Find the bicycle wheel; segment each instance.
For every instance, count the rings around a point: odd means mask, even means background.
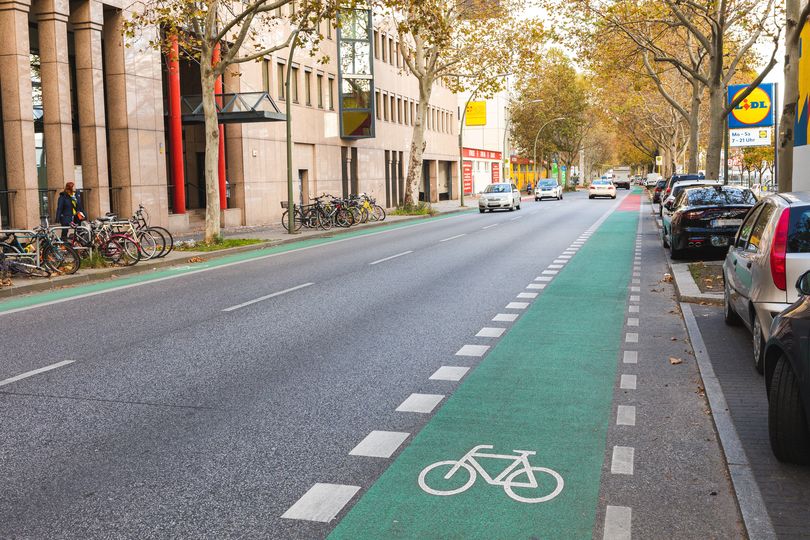
[[[156,247],[156,252],[152,258],[155,259],[163,257],[165,252],[167,248],[167,242],[165,236],[159,231],[155,229],[149,228],[142,231],[143,233],[151,236],[155,243]]]
[[[386,217],[386,213],[384,208],[383,208],[379,205],[374,205],[373,207],[374,221],[384,221]]]
[[[517,501],[525,503],[537,503],[549,501],[557,496],[564,489],[564,481],[560,474],[551,469],[543,467],[530,467],[535,477],[535,486],[533,487],[527,472],[525,469],[518,469],[511,473],[505,480],[504,489],[508,496]],[[515,493],[515,488],[531,490],[536,493],[548,493],[539,497],[526,497]],[[525,481],[515,481],[515,479],[521,475],[525,475]]]
[[[318,217],[318,226],[323,230],[328,230],[332,228],[333,224],[333,217],[324,210],[321,209],[317,211]]]
[[[293,223],[294,231],[299,231],[304,224],[300,211],[296,210],[293,216]],[[289,232],[289,227],[288,212],[290,211],[285,211],[282,216],[282,224],[285,229]]]
[[[117,264],[124,266],[131,266],[138,263],[141,259],[141,251],[136,241],[126,235],[112,235],[110,239],[115,241],[121,246],[121,253]]]
[[[148,230],[157,232],[163,236],[165,249],[159,256],[161,258],[166,256],[173,251],[174,245],[174,241],[173,236],[170,231],[162,227],[156,226],[150,226]]]
[[[81,259],[77,252],[70,246],[61,242],[60,244],[52,244],[45,247],[42,254],[42,265],[52,272],[68,275],[75,274],[81,266]]]
[[[139,247],[141,259],[148,260],[154,257],[158,251],[155,239],[145,231],[138,231],[136,235],[135,239]]]
[[[352,225],[356,224],[361,223],[362,217],[362,215],[360,211],[357,207],[354,206],[349,208],[349,211],[351,215],[351,219]]]
[[[351,226],[351,213],[347,212],[345,208],[341,208],[335,215],[335,224],[340,227],[347,228]]]
[[[23,258],[11,260],[7,260],[7,266],[13,273],[17,273],[33,277],[50,277],[51,273],[49,269],[44,266],[37,266],[33,257],[23,257]]]
[[[434,463],[424,468],[421,472],[418,478],[418,484],[422,490],[430,494],[440,496],[448,496],[457,494],[467,490],[473,485],[477,477],[477,473],[473,467],[465,462],[461,462],[461,466],[451,478],[447,476],[452,468],[459,464],[459,461],[451,460]],[[430,472],[438,468],[440,475],[433,475],[431,481],[434,485],[440,482],[444,482],[443,487],[448,489],[437,489],[429,486],[427,477]],[[462,471],[466,471],[466,476]]]
[[[102,242],[97,248],[100,257],[108,264],[118,264],[119,260],[123,257],[123,248],[119,243],[111,239],[109,239]]]
[[[316,208],[309,208],[305,213],[302,218],[303,222],[303,226],[307,228],[316,228],[320,226],[319,213]]]

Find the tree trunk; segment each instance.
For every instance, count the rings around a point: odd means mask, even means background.
[[[801,14],[802,6],[801,0],[786,0],[786,33],[787,35],[784,72],[785,78],[784,103],[780,121],[779,135],[778,176],[778,188],[780,192],[787,192],[792,191],[793,156],[795,136],[795,126],[799,96],[799,39],[797,39],[801,32],[798,20]]]
[[[724,142],[725,112],[725,90],[721,82],[716,82],[711,85],[709,91],[709,114],[710,120],[709,137],[707,147],[706,170],[705,175],[708,180],[719,180],[719,175],[721,167],[721,153],[723,149]]]
[[[692,95],[689,116],[688,169],[688,173],[693,174],[697,173],[699,166],[699,145],[700,123],[700,112],[702,101],[703,85],[699,80],[693,79],[691,83],[692,87]]]
[[[218,118],[214,91],[215,85],[214,71],[211,65],[211,56],[210,51],[204,51],[201,64],[201,82],[204,117],[205,149],[205,177],[206,199],[205,228],[205,242],[212,243],[221,236],[220,209],[218,171],[219,149],[219,131]]]
[[[405,184],[404,206],[418,204],[419,184],[423,167],[423,156],[426,145],[425,134],[428,108],[432,90],[432,82],[420,81],[419,86],[420,90],[416,117],[413,128],[408,171]],[[429,183],[429,177],[424,181]]]

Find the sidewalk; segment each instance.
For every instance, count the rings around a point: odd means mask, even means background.
[[[75,275],[59,276],[48,278],[30,278],[14,276],[11,287],[0,287],[0,298],[10,298],[26,294],[62,288],[158,270],[182,264],[199,263],[226,256],[317,238],[330,238],[342,233],[353,232],[430,218],[432,216],[387,216],[385,221],[354,226],[348,229],[336,228],[327,231],[302,229],[299,234],[291,235],[280,224],[261,227],[243,227],[223,229],[223,237],[257,239],[262,241],[252,245],[206,252],[198,251],[174,251],[164,258],[141,262],[131,267],[115,267],[99,269],[80,269]],[[432,205],[438,216],[476,209],[478,201],[472,197],[465,197],[465,208],[460,207],[459,201],[442,201]],[[204,234],[200,232],[175,236],[175,243],[190,240],[202,240]]]

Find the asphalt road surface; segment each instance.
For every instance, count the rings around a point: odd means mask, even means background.
[[[604,370],[590,374],[597,381],[594,430],[591,456],[556,459],[563,478],[576,479],[576,460],[596,464],[595,485],[582,486],[593,508],[555,523],[530,523],[542,537],[585,537],[606,530],[619,539],[630,522],[630,510],[610,498],[642,488],[658,494],[678,493],[679,479],[688,479],[690,496],[697,490],[707,500],[665,513],[683,517],[668,537],[708,536],[719,531],[739,536],[739,521],[710,424],[692,387],[682,391],[699,405],[686,409],[683,430],[660,434],[661,424],[644,426],[645,440],[682,440],[696,429],[702,445],[691,462],[659,463],[672,454],[660,449],[655,460],[641,456],[640,467],[666,471],[672,487],[648,480],[636,485],[625,480],[606,490],[612,467],[627,466],[627,454],[614,449],[616,401],[628,389],[620,372],[626,312],[638,210],[629,209],[613,231],[611,217],[621,201],[593,200],[576,193],[561,201],[525,202],[521,211],[480,214],[476,211],[303,245],[216,263],[203,271],[183,267],[157,281],[141,275],[122,288],[96,287],[42,295],[21,304],[0,304],[0,485],[0,538],[294,538],[353,537],[340,531],[364,526],[364,514],[386,490],[370,490],[386,471],[395,471],[419,433],[446,405],[450,409],[469,378],[470,388],[486,389],[486,375],[495,383],[502,372],[475,369],[493,356],[492,365],[545,347],[525,325],[511,332],[509,318],[539,316],[544,294],[541,270],[569,280],[555,290],[580,301],[596,289],[578,291],[577,280],[590,280],[602,270],[582,262],[573,275],[576,257],[603,257],[621,290],[603,304],[616,322],[604,336],[589,336],[588,328],[559,337],[595,350],[607,350]],[[604,253],[585,254],[603,233],[624,257],[614,264]],[[515,513],[498,514],[508,525],[526,521],[526,508],[554,509],[553,503],[519,505]],[[525,407],[556,411],[557,402],[544,402],[544,388],[532,387]],[[494,495],[476,486],[476,499],[461,503],[471,517]],[[492,417],[490,425],[511,424],[532,432],[531,416]],[[414,531],[383,522],[376,537],[416,537]],[[631,518],[654,530],[656,520],[644,517],[644,497],[638,497]],[[566,300],[558,298],[559,328],[573,329],[577,318],[565,312]],[[499,340],[482,329],[503,328],[502,345],[485,354]],[[464,536],[489,538],[485,522]],[[573,404],[581,375],[569,376]],[[571,420],[563,417],[554,427],[562,432]],[[647,388],[648,400],[660,399],[660,392]],[[592,413],[582,409],[571,418],[587,418]],[[463,500],[434,496],[427,501]],[[577,494],[573,479],[564,488]],[[495,449],[511,453],[519,445]],[[437,527],[435,537],[449,537]]]

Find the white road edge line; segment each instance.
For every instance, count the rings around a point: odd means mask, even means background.
[[[260,297],[250,301],[227,308],[222,310],[224,312],[231,312],[257,303],[266,300],[276,297],[301,289],[308,287],[315,283],[307,283]]]
[[[414,251],[410,250],[381,259],[375,261],[368,264],[371,266],[375,265],[400,257],[413,253],[413,252]]]
[[[29,371],[0,381],[0,387],[7,385],[32,376],[49,371],[74,363],[74,360],[66,360],[47,366]]]
[[[449,241],[466,236],[466,233],[462,233],[464,234],[461,234],[440,240],[440,244],[441,243]]]
[[[494,224],[483,227],[482,226],[482,230],[485,230],[498,226],[499,224],[500,223],[496,223]]]

